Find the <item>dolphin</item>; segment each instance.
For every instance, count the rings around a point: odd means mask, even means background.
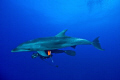
[[[47,57],[49,56],[45,53],[45,50],[52,50],[59,49],[67,47],[72,47],[74,48],[78,45],[92,45],[99,50],[103,50],[102,51],[105,49],[102,49],[100,44],[99,41],[99,37],[96,38],[92,41],[86,40],[86,39],[71,37],[65,35],[65,34],[67,30],[67,29],[62,31],[56,35],[51,37],[39,38],[31,40],[28,41],[21,44],[10,52],[15,52],[30,51],[36,51],[41,55]]]

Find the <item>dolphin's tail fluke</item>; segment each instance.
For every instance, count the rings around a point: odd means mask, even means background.
[[[94,39],[92,43],[93,46],[98,49],[103,51],[105,50],[101,48],[101,46],[99,42],[99,37],[98,37]]]

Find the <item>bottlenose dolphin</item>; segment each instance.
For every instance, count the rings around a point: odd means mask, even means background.
[[[95,38],[92,42],[88,40],[79,38],[71,37],[65,35],[65,34],[67,30],[63,30],[63,31],[59,33],[55,36],[51,37],[40,38],[32,40],[30,40],[21,44],[16,48],[11,51],[11,52],[15,52],[30,51],[36,51],[41,55],[47,57],[49,56],[45,53],[45,50],[52,50],[59,49],[67,47],[71,47],[75,48],[76,45],[92,45],[96,48],[103,51],[103,49],[101,47],[98,38],[99,40],[99,37]]]

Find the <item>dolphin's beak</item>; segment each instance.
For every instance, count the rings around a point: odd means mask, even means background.
[[[12,49],[11,52],[14,52]]]
[[[10,51],[12,52],[19,52],[19,50],[20,49],[16,48],[12,50]]]
[[[30,51],[30,49],[26,49],[16,48],[10,51],[13,52],[21,52],[26,51]]]

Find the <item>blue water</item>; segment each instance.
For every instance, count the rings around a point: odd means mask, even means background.
[[[120,80],[120,1],[118,0],[1,0],[0,3],[0,80]],[[54,64],[58,65],[59,67],[57,68],[49,65],[43,61],[39,58],[33,59],[31,58],[32,52],[20,52],[12,53],[11,50],[18,46],[20,44],[26,41],[37,38],[44,37],[54,36],[58,33],[65,29],[69,29],[66,33],[66,35],[74,37],[83,38],[91,41],[95,39],[96,37],[100,36],[100,42],[102,47],[106,51],[102,51],[98,50],[91,45],[79,45],[75,48],[77,49],[69,48],[64,48],[76,51],[76,56],[71,56],[64,54],[54,54],[53,56]],[[46,61],[51,62],[51,58]]]

